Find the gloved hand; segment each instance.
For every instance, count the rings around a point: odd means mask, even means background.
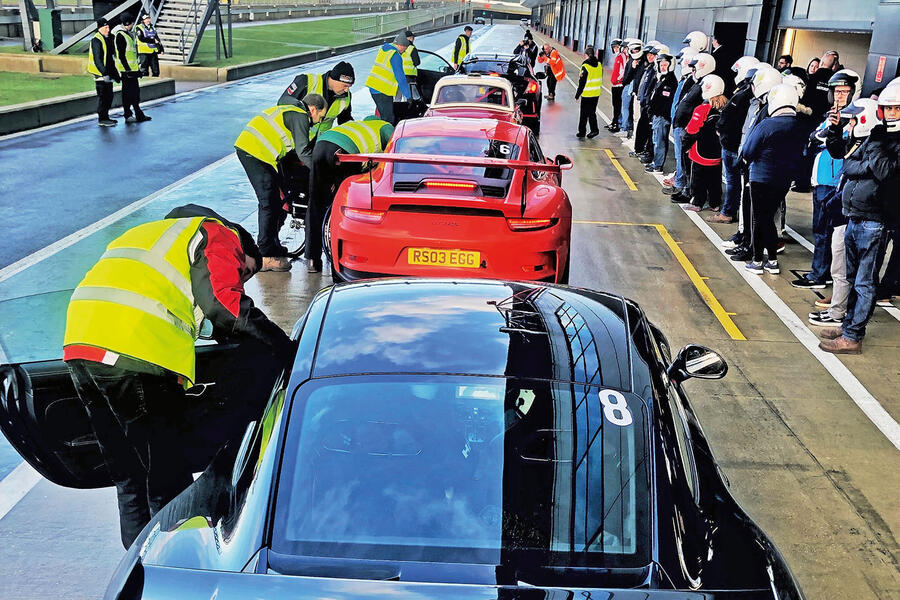
[[[108,75],[106,75],[102,77],[102,80],[107,83],[111,83],[112,81],[111,77]]]

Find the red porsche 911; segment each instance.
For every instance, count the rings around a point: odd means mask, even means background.
[[[345,179],[337,193],[324,231],[335,280],[353,280],[383,276],[466,277],[559,282],[568,282],[572,206],[561,184],[561,171],[571,168],[572,161],[562,154],[547,160],[528,126],[488,119],[430,117],[400,122],[384,154],[339,156],[342,162],[376,162],[370,172]]]

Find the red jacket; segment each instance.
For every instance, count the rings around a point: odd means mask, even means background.
[[[714,166],[721,163],[721,147],[715,126],[720,114],[718,110],[712,110],[709,102],[705,102],[694,109],[692,117],[685,129],[686,137],[690,140],[696,140],[691,146],[689,153],[690,160],[700,165],[707,166]]]
[[[626,62],[626,56],[624,52],[619,52],[615,57],[611,77],[611,83],[613,87],[618,87],[623,85],[623,79]]]

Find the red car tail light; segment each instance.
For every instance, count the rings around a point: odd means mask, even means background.
[[[539,88],[538,87],[538,83],[533,80],[529,82],[529,83],[526,90],[526,93],[537,93]]]
[[[342,213],[349,219],[361,222],[373,224],[377,224],[381,223],[387,211],[382,211],[356,208],[346,207],[346,206],[342,208]]]
[[[477,187],[476,184],[470,182],[450,181],[425,181],[424,186],[428,189],[441,189],[450,190],[448,189],[473,191]]]
[[[544,229],[552,226],[556,220],[549,218],[544,219],[526,218],[507,218],[507,223],[511,230],[516,231],[528,231]]]

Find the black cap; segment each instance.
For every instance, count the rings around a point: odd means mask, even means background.
[[[474,31],[472,27],[467,25],[467,26],[464,27],[464,31]]]
[[[108,20],[102,17],[98,19],[97,18],[96,25],[98,29],[105,26],[109,25],[109,24]]]
[[[341,61],[334,66],[330,71],[329,76],[331,79],[352,85],[355,81],[355,75],[354,70],[351,64],[345,61]]]
[[[415,37],[415,35],[411,30],[407,29],[404,34],[407,38]]]
[[[120,18],[120,22],[124,25],[126,25],[134,23],[134,19],[133,16],[129,13],[123,13]]]

